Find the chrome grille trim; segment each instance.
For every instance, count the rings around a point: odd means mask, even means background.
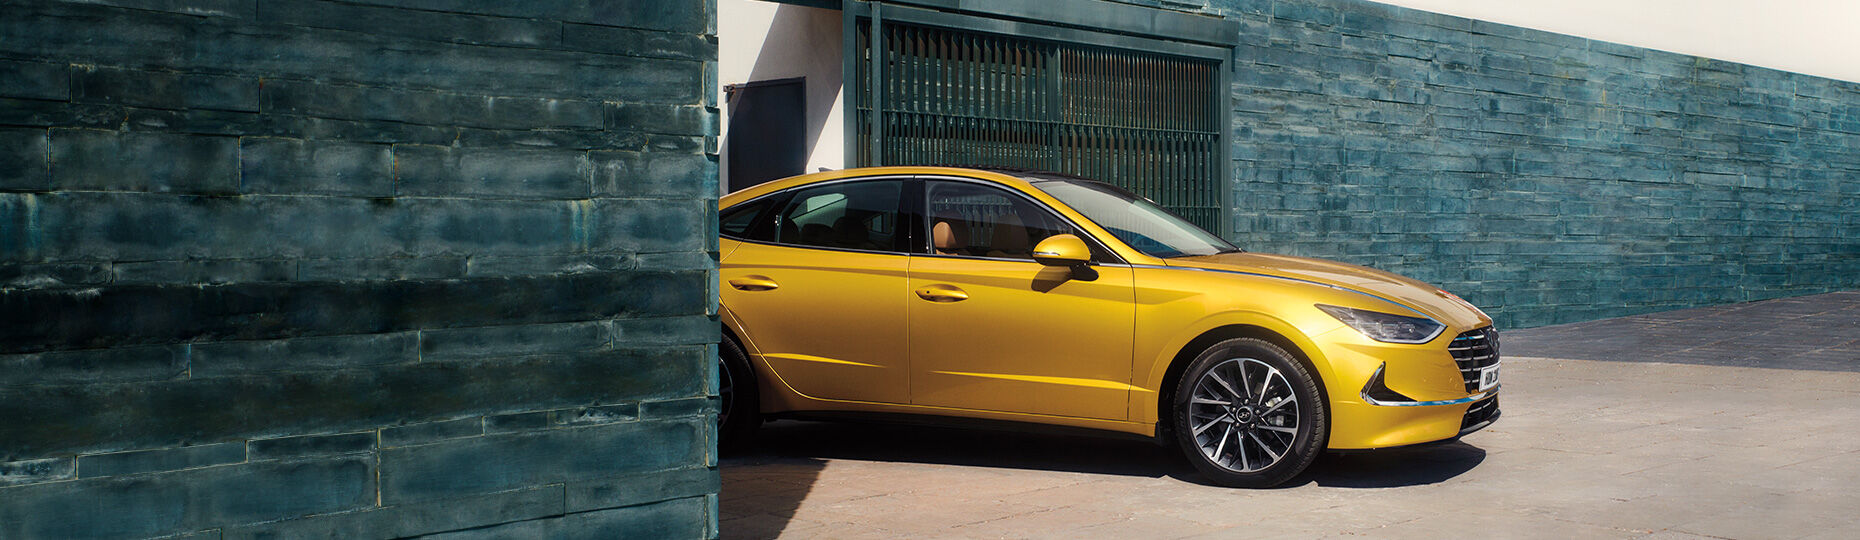
[[[1461,372],[1465,391],[1476,392],[1479,384],[1479,369],[1500,363],[1500,345],[1497,331],[1491,325],[1459,334],[1449,343],[1448,352],[1453,357]]]

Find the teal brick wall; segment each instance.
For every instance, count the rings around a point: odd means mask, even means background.
[[[715,202],[714,3],[706,0],[549,2],[445,0],[36,0],[7,3],[0,25],[0,538],[393,538],[425,535],[560,538],[714,538],[718,483],[715,465]]]
[[[1235,230],[1226,233],[1249,249],[1337,259],[1402,273],[1442,286],[1488,309],[1505,329],[1860,287],[1860,121],[1860,84],[1844,82],[1447,16],[1356,0],[1129,0],[1133,3],[1217,13],[1242,22],[1233,92]]]

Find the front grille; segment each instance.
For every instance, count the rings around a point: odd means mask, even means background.
[[[1468,392],[1478,391],[1479,383],[1480,369],[1497,364],[1499,360],[1499,343],[1497,330],[1489,326],[1459,334],[1449,345],[1448,350],[1454,359],[1462,375],[1465,388]]]
[[[1464,415],[1461,429],[1463,434],[1466,430],[1494,420],[1498,415],[1499,411],[1498,404],[1498,396],[1493,396],[1472,404]]]

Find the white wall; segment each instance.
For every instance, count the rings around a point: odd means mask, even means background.
[[[1854,0],[1376,0],[1388,4],[1636,46],[1694,55],[1849,81],[1860,82],[1860,1]]]
[[[718,102],[725,103],[720,121],[722,133],[723,178],[728,178],[729,108],[722,86],[755,81],[805,77],[807,131],[809,154],[805,171],[812,172],[822,168],[839,169],[845,166],[841,92],[842,27],[839,11],[812,8],[752,0],[718,0],[719,91]]]

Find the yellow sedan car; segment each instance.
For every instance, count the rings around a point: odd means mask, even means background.
[[[1247,252],[1163,210],[1153,202],[1100,182],[1049,173],[893,166],[824,172],[771,182],[725,196],[720,203],[721,429],[725,445],[740,445],[766,418],[891,415],[1051,425],[1140,435],[1177,446],[1215,484],[1250,487],[1275,486],[1297,475],[1323,450],[1374,449],[1450,440],[1490,425],[1498,416],[1498,339],[1488,315],[1450,293],[1398,275],[1326,260]]]

